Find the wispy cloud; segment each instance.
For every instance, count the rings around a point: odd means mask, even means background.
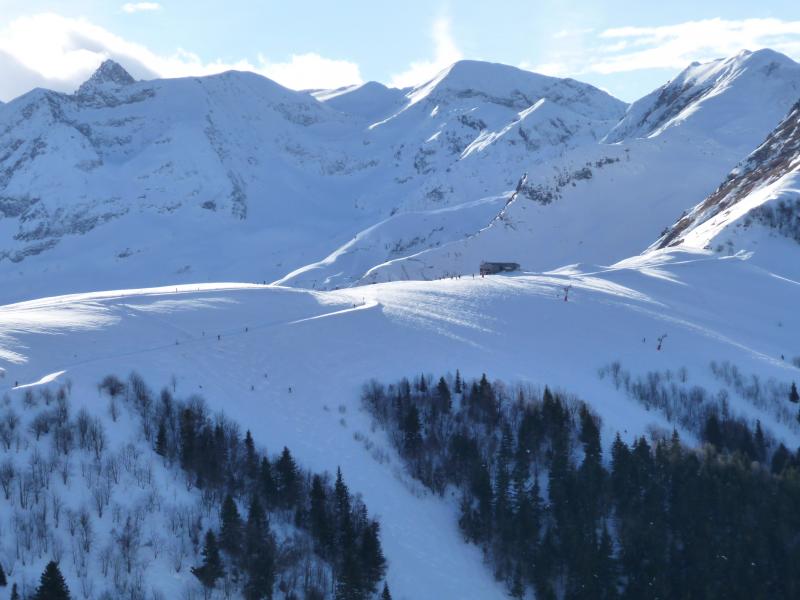
[[[716,18],[652,27],[617,27],[598,32],[587,30],[560,31],[553,35],[554,44],[539,63],[523,63],[523,68],[558,76],[579,76],[591,73],[605,75],[651,69],[680,69],[695,61],[704,61],[733,55],[744,49],[754,50],[769,47],[795,58],[800,58],[800,21],[788,21],[772,18],[730,20]]]
[[[655,68],[680,68],[695,60],[705,60],[732,55],[743,49],[756,49],[767,47],[797,56],[800,46],[800,21],[784,21],[772,18],[736,20],[727,20],[717,18],[656,27],[624,27],[609,29],[601,33],[599,39],[613,43],[599,46],[600,57],[589,65],[590,70],[605,74]]]
[[[390,86],[403,88],[424,83],[432,78],[443,69],[462,58],[463,54],[456,44],[451,32],[451,24],[449,18],[443,17],[436,20],[433,25],[431,35],[434,45],[434,56],[428,59],[412,62],[405,71],[393,75],[390,80]]]
[[[162,7],[159,3],[155,2],[131,2],[123,4],[122,9],[125,12],[130,14],[139,12],[154,11],[159,11]]]
[[[273,61],[260,55],[255,62],[245,59],[233,62],[220,60],[206,61],[194,53],[181,49],[170,55],[161,55],[142,45],[131,42],[84,19],[75,19],[48,13],[16,19],[0,31],[0,70],[4,75],[0,80],[0,99],[8,100],[36,86],[43,86],[62,91],[72,91],[90,75],[104,59],[110,58],[119,62],[137,78],[172,77],[213,74],[233,69],[257,72],[293,89],[337,87],[362,82],[359,65],[351,61],[327,58],[312,52],[292,55],[287,61]]]

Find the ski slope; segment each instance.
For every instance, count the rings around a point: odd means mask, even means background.
[[[492,379],[558,387],[587,401],[602,416],[606,442],[618,431],[628,440],[654,427],[670,432],[673,426],[660,413],[648,411],[598,376],[598,370],[616,359],[633,374],[687,368],[690,382],[715,391],[724,385],[710,375],[709,361],[729,361],[743,372],[785,383],[800,377],[790,358],[800,354],[796,333],[800,328],[800,284],[753,265],[744,257],[722,257],[706,252],[655,251],[603,269],[578,264],[549,273],[386,283],[326,292],[243,284],[205,284],[78,294],[0,306],[0,359],[2,392],[18,385],[71,380],[74,400],[97,397],[96,383],[106,374],[139,371],[153,387],[167,384],[175,374],[179,397],[200,392],[210,404],[247,428],[272,452],[287,444],[301,464],[316,470],[342,469],[353,491],[362,493],[370,511],[380,518],[389,569],[388,580],[395,598],[504,598],[504,589],[494,582],[477,549],[463,543],[455,518],[457,499],[431,497],[409,479],[383,435],[359,408],[359,389],[370,377],[391,382],[402,376],[460,371],[466,378],[486,373]],[[731,392],[730,410],[749,419],[759,418],[767,431],[795,448],[800,440],[800,430]],[[656,338],[667,333],[662,350],[657,350]],[[565,303],[564,286],[572,286]]]

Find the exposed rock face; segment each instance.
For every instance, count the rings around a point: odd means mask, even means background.
[[[800,101],[798,101],[786,117],[769,135],[763,143],[732,171],[726,181],[701,203],[674,225],[658,243],[659,248],[681,244],[687,232],[721,215],[758,190],[770,185],[800,168]],[[760,203],[738,217],[744,217],[748,215],[800,241],[796,220],[800,219],[796,203],[787,203],[785,198],[779,201],[781,205],[774,208]]]

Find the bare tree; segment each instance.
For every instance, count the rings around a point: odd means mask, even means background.
[[[127,572],[131,573],[133,565],[137,558],[141,541],[141,534],[139,525],[136,520],[128,516],[122,529],[116,532],[114,536],[122,557],[124,561]]]
[[[36,415],[29,425],[30,432],[33,433],[38,441],[42,435],[49,433],[51,420],[49,411],[43,411]]]
[[[92,419],[89,427],[88,436],[90,449],[95,453],[95,458],[100,459],[106,447],[107,443],[106,435],[102,423],[99,419]]]
[[[54,492],[51,495],[51,502],[54,524],[56,528],[59,528],[60,522],[60,518],[62,510],[64,506],[64,502],[62,497],[60,493]]]
[[[90,553],[93,536],[93,528],[91,515],[84,505],[78,513],[78,518],[77,522],[78,526],[78,535],[81,547],[85,553]]]
[[[92,496],[98,515],[98,517],[102,519],[105,506],[109,503],[111,494],[111,488],[107,481],[98,481],[92,490]]]
[[[16,471],[14,463],[12,460],[7,458],[0,465],[0,486],[2,486],[4,496],[7,501],[10,499],[12,483],[16,475]]]

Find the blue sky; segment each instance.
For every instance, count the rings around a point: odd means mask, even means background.
[[[373,2],[350,0],[327,1],[155,0],[148,2],[102,0],[0,0],[0,99],[7,100],[38,84],[68,91],[81,82],[106,55],[117,59],[137,77],[203,74],[233,68],[255,70],[293,88],[328,87],[371,80],[402,86],[419,83],[456,59],[467,58],[495,61],[560,76],[569,76],[598,85],[624,100],[633,100],[666,81],[689,62],[734,54],[740,49],[770,46],[800,60],[800,13],[796,1],[768,0],[759,3],[715,0],[658,2],[564,0],[434,1]]]

